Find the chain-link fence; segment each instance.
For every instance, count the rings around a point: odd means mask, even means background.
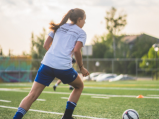
[[[91,72],[101,72],[117,74],[117,75],[121,74],[125,74],[130,75],[136,78],[137,79],[147,79],[154,80],[158,79],[159,75],[158,72],[158,68],[157,64],[159,64],[159,60],[157,59],[136,59],[130,58],[122,59],[116,58],[118,59],[103,59],[105,58],[100,59],[94,58],[96,59],[90,58],[92,59],[84,59],[83,61],[86,68]]]
[[[143,59],[145,60],[139,59],[93,59],[87,58],[82,60],[85,67],[89,70],[90,73],[95,72],[101,72],[117,74],[117,75],[122,74],[127,74],[137,78],[137,79],[143,77],[143,78],[154,79],[154,80],[159,78],[158,72],[157,63],[159,64],[157,59]],[[41,63],[41,59],[31,60],[33,59],[13,59],[1,58],[0,61],[0,82],[29,82],[33,81],[35,77],[39,67]],[[79,72],[79,68],[78,67],[75,63],[73,67]]]

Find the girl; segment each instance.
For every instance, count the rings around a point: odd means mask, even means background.
[[[67,102],[66,109],[62,119],[73,119],[72,116],[73,111],[76,106],[76,102],[77,103],[82,92],[84,86],[82,81],[78,74],[77,73],[72,67],[72,60],[71,55],[74,54],[81,73],[85,76],[89,75],[89,72],[84,68],[82,60],[81,52],[81,48],[85,45],[86,39],[86,34],[81,28],[84,26],[86,17],[84,10],[78,8],[74,8],[76,9],[69,10],[62,20],[59,24],[51,23],[50,24],[50,28],[53,32],[50,32],[48,37],[44,44],[44,49],[48,50],[43,59],[41,63],[41,65],[39,69],[31,90],[29,94],[22,100],[16,113],[13,119],[21,119],[24,115],[29,109],[32,104],[39,96],[46,86],[48,86],[52,82],[55,77],[59,78],[64,84],[68,84],[73,86],[74,88]],[[70,24],[66,23],[70,18],[71,22]]]

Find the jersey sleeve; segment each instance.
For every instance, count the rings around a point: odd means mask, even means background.
[[[53,38],[54,36],[54,32],[52,30],[48,35]]]
[[[87,37],[85,32],[83,33],[81,33],[78,38],[77,41],[81,41],[83,45],[83,48],[85,46],[86,38]]]

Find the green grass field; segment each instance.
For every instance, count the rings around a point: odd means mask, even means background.
[[[82,94],[80,99],[74,112],[74,117],[77,119],[95,119],[99,118],[110,119],[121,119],[124,111],[128,109],[135,109],[139,113],[140,119],[159,119],[159,81],[121,81],[119,82],[84,82],[85,86]],[[25,115],[23,119],[61,119],[62,115],[65,109],[67,99],[70,93],[69,86],[61,84],[57,89],[55,93],[52,88],[55,82],[50,85],[50,86],[45,88],[45,89],[38,99],[44,99],[42,100],[36,100],[31,107],[32,110],[28,111],[26,115]],[[32,83],[0,83],[0,119],[12,119],[13,115],[14,115],[21,100],[27,95],[30,90]],[[139,95],[143,95],[145,98],[135,98]]]

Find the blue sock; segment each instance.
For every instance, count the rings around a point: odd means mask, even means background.
[[[66,109],[69,109],[74,110],[75,106],[76,108],[76,103],[68,101],[67,102]]]
[[[13,118],[14,119],[22,119],[22,117],[26,114],[26,110],[22,109],[24,108],[19,107],[16,113]]]
[[[67,102],[66,108],[63,118],[69,119],[70,117],[71,119],[75,106],[76,108],[76,103],[68,101]]]

